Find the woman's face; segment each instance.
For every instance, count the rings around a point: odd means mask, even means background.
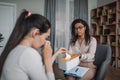
[[[83,24],[79,23],[76,23],[74,27],[75,27],[75,34],[77,34],[79,36],[83,36],[85,33],[86,28]]]
[[[49,30],[45,33],[41,34],[40,33],[34,38],[36,38],[33,43],[33,47],[36,49],[38,49],[43,46],[47,39],[50,35],[50,29],[47,29]]]

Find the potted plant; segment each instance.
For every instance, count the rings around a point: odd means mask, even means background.
[[[4,38],[2,34],[0,32],[0,42],[2,42]],[[0,47],[2,47],[1,44]]]

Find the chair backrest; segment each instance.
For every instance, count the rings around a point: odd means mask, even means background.
[[[97,47],[95,55],[95,59],[94,63],[97,67],[96,75],[95,76],[95,80],[104,80],[107,69],[108,66],[111,60],[111,47],[109,45],[105,45],[101,44],[103,45],[97,45]]]

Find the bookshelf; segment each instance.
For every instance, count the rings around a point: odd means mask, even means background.
[[[91,33],[96,39],[98,44],[107,44],[111,46],[112,50],[112,59],[111,64],[113,67],[120,68],[120,0],[115,0],[117,1],[101,6],[91,10]]]

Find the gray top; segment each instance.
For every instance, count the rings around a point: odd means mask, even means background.
[[[12,50],[8,56],[6,61],[5,62],[3,69],[2,76],[1,75],[1,80],[55,80],[53,72],[46,73],[45,70],[42,60],[41,55],[34,49],[26,46],[20,45],[17,46],[17,47]]]

